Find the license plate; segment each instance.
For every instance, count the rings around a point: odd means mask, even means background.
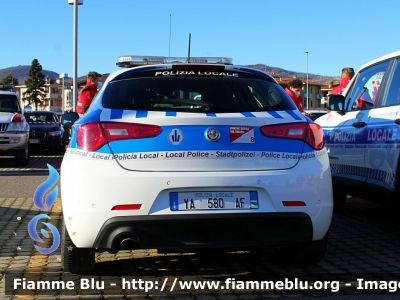
[[[173,211],[208,210],[239,210],[258,209],[258,193],[255,191],[251,191],[247,192],[170,192],[170,209]]]
[[[37,139],[29,139],[29,143],[39,143],[39,140]]]

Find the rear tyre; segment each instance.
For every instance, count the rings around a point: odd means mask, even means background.
[[[347,194],[345,192],[339,191],[338,191],[334,189],[333,192],[334,208],[334,212],[338,212],[343,206],[344,205],[347,198]]]
[[[95,266],[95,250],[91,248],[77,248],[73,243],[69,236],[64,223],[63,224],[61,242],[61,256],[62,266],[64,271],[78,274],[91,272]]]
[[[25,166],[29,164],[30,158],[30,151],[29,144],[27,144],[25,148],[26,149],[14,150],[14,160],[16,165],[19,166]]]
[[[328,232],[323,239],[316,241],[305,242],[293,244],[288,245],[281,248],[281,256],[284,261],[295,264],[315,264],[322,260],[325,254],[328,242]]]

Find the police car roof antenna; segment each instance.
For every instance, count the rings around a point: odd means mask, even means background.
[[[188,53],[188,63],[190,63],[190,54],[191,40],[191,34],[189,34],[189,38]]]

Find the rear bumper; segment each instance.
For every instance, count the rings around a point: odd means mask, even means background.
[[[80,248],[112,248],[117,235],[121,235],[125,231],[135,233],[143,247],[172,247],[180,243],[181,247],[186,247],[195,240],[190,235],[201,236],[196,242],[208,245],[217,243],[219,238],[225,245],[242,243],[257,244],[295,242],[301,240],[319,240],[324,237],[330,225],[333,208],[331,173],[327,156],[301,160],[296,167],[288,170],[225,172],[137,172],[124,170],[114,161],[100,161],[90,153],[75,151],[64,156],[61,168],[61,192],[64,222],[74,244]],[[232,209],[216,210],[177,211],[171,210],[170,193],[175,192],[241,192],[256,191],[258,195],[258,208],[244,211],[237,211]],[[116,205],[140,204],[140,210],[112,210]],[[282,201],[302,201],[306,206],[284,206]],[[311,229],[305,223],[310,223]]]
[[[16,133],[10,132],[1,132],[0,135],[0,151],[17,150],[21,149],[25,149],[28,142],[29,136],[29,132]]]
[[[231,247],[245,247],[267,245],[279,245],[297,242],[311,241],[313,236],[313,227],[311,219],[306,213],[297,212],[283,213],[258,213],[198,215],[154,216],[143,216],[115,217],[106,221],[102,227],[92,247],[102,249],[121,249],[120,241],[128,236],[135,241],[138,247],[144,248],[167,249],[181,249]]]

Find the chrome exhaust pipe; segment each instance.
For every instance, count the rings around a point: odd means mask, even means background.
[[[135,248],[136,248],[137,245],[135,240],[129,237],[125,238],[123,238],[120,243],[120,247],[124,250],[131,250]]]

